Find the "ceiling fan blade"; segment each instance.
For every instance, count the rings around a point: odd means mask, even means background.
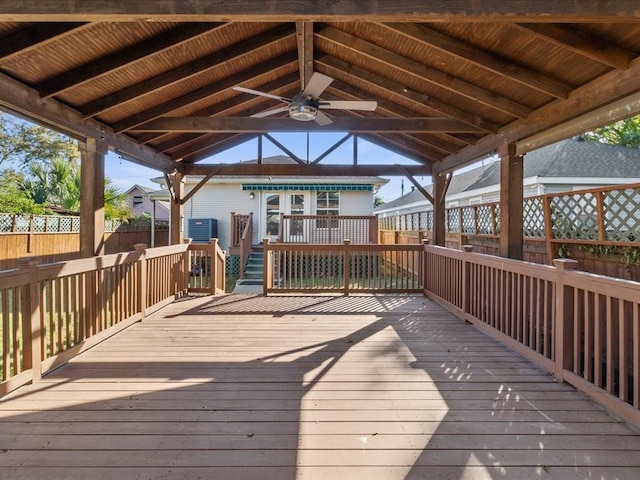
[[[333,123],[332,121],[327,115],[320,111],[318,111],[314,120],[318,125],[323,126]]]
[[[334,79],[318,72],[314,72],[305,88],[301,95],[305,97],[310,96],[315,99],[321,95],[325,90],[333,81]]]
[[[259,96],[275,99],[285,103],[290,103],[291,100],[287,98],[255,90],[239,86],[236,86],[232,88],[237,91],[248,93]]]
[[[377,107],[377,101],[320,101],[319,104],[319,108],[324,109],[334,109],[353,110],[370,111],[374,111]]]
[[[270,110],[251,115],[251,117],[258,118],[262,118],[288,111],[289,107],[287,106],[283,106],[285,107],[281,107],[274,109]]]

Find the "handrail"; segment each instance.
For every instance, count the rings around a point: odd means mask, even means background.
[[[640,283],[576,271],[578,262],[574,260],[556,259],[553,267],[474,253],[469,245],[462,251],[427,245],[425,249],[425,294],[535,363],[553,373],[558,381],[568,382],[636,425],[640,425]]]
[[[349,238],[355,243],[378,243],[377,226],[377,217],[365,215],[310,215],[289,214],[281,216],[280,229],[277,242],[290,243],[328,243],[339,244],[345,238]]]
[[[0,272],[0,329],[2,333],[0,353],[0,396],[31,381],[38,381],[43,373],[59,366],[84,350],[138,321],[190,291],[189,278],[190,257],[193,246],[187,243],[148,249],[145,244],[138,244],[135,251],[40,265],[34,259],[26,267]],[[225,274],[225,256],[216,241],[214,246],[210,247],[214,260],[213,286],[207,291],[214,294],[224,292]]]
[[[244,273],[251,251],[252,243],[253,245],[252,237],[253,223],[252,225],[253,217],[253,212],[251,212],[248,217],[248,219],[245,224],[240,240],[240,267],[239,278],[244,278]]]

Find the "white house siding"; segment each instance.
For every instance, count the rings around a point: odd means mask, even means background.
[[[340,191],[340,215],[349,215],[368,216],[372,215],[373,207],[373,199],[372,192],[362,191]]]
[[[249,196],[249,192],[243,191],[239,184],[217,184],[203,186],[185,205],[184,210],[185,221],[184,226],[185,237],[187,233],[188,218],[212,218],[217,220],[218,235],[221,247],[228,250],[230,237],[230,216],[231,212],[246,214],[253,212],[255,217],[258,213],[258,196],[252,200]],[[185,188],[185,195],[194,187],[188,184]]]

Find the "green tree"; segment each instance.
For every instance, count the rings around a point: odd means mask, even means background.
[[[59,159],[76,162],[79,158],[79,152],[76,142],[66,136],[43,127],[25,122],[5,113],[0,113],[0,168],[10,163],[17,168],[24,168],[32,164],[48,163],[55,159]]]
[[[373,207],[375,208],[385,203],[383,199],[380,195],[375,195],[373,201]]]
[[[640,116],[636,116],[628,119],[619,121],[584,134],[584,138],[588,140],[615,145],[625,146],[631,148],[640,148]]]

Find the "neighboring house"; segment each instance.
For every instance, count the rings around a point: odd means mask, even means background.
[[[524,197],[592,188],[601,186],[640,182],[640,150],[588,141],[575,137],[528,153],[524,158],[524,172],[523,189]],[[446,197],[446,207],[455,207],[494,202],[498,202],[500,198],[500,162],[495,161],[487,165],[467,171],[454,173]],[[373,212],[380,217],[419,212],[433,209],[431,204],[417,189],[377,207]],[[432,185],[424,187],[432,194]]]
[[[132,210],[134,216],[137,217],[145,213],[151,216],[155,207],[155,220],[168,220],[170,216],[169,203],[164,200],[152,200],[149,195],[154,189],[136,184],[125,192],[128,197],[128,205]]]
[[[373,198],[376,191],[389,180],[377,176],[366,177],[360,176],[346,177],[342,176],[330,177],[277,177],[265,176],[243,177],[217,177],[213,176],[184,206],[184,237],[192,236],[189,231],[190,219],[215,220],[217,237],[223,249],[228,249],[231,237],[231,214],[253,215],[253,227],[252,236],[256,244],[266,237],[275,240],[278,232],[281,214],[373,216]],[[293,159],[283,156],[266,157],[261,161],[266,164],[280,164],[295,163]],[[184,178],[186,194],[202,180],[203,176],[188,176]],[[168,198],[167,190],[153,193],[151,198]],[[165,179],[153,179],[161,184]],[[256,163],[255,159],[244,163]]]

